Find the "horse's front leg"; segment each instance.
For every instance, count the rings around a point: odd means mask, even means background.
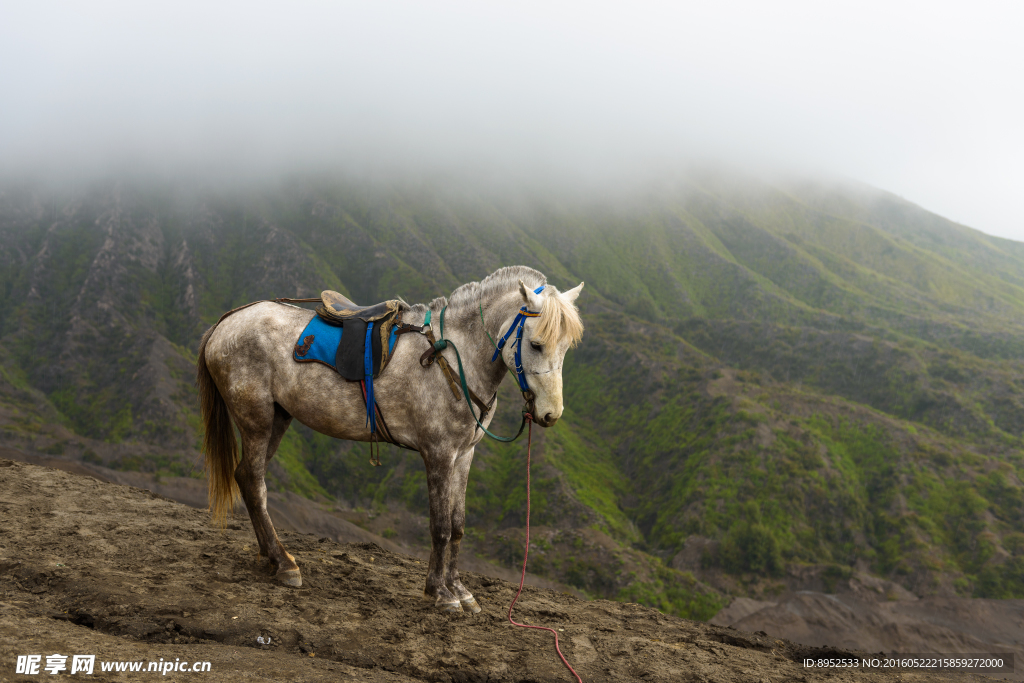
[[[473,613],[479,613],[481,609],[471,592],[465,588],[460,579],[457,566],[461,543],[465,529],[465,504],[469,473],[475,449],[471,448],[466,452],[460,455],[455,462],[451,513],[451,535],[449,555],[445,570],[444,584],[460,602],[463,608]]]
[[[447,584],[448,567],[453,538],[452,512],[456,459],[455,453],[442,451],[422,452],[426,468],[430,513],[430,527],[432,544],[424,595],[435,600],[435,605],[443,611],[450,612],[462,612],[462,605],[459,598],[450,589]]]

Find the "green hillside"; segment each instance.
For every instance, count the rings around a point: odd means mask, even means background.
[[[778,591],[792,567],[811,564],[833,580],[865,570],[917,592],[1024,598],[1024,244],[986,236],[880,191],[850,184],[771,183],[724,172],[702,172],[618,194],[519,189],[502,192],[440,181],[391,184],[304,177],[261,190],[201,194],[111,184],[65,196],[30,187],[7,187],[0,196],[0,440],[20,448],[175,474],[194,473],[200,434],[191,370],[199,337],[225,310],[249,301],[277,296],[305,297],[332,287],[364,303],[400,295],[408,301],[426,301],[511,263],[533,266],[562,288],[586,281],[580,303],[587,329],[583,344],[566,357],[566,414],[556,427],[536,435],[532,523],[542,529],[530,568],[596,595],[645,602],[676,613],[706,618],[732,593]],[[367,466],[365,446],[333,441],[300,427],[289,431],[271,475],[273,486],[373,510],[399,505],[426,515],[426,489],[418,455],[391,448],[381,469]],[[511,566],[521,548],[525,495],[523,445],[486,443],[478,451],[468,497],[472,548]],[[675,560],[688,541],[704,544],[699,573],[717,589],[698,582]],[[506,432],[518,423],[518,399],[507,383],[498,419]]]

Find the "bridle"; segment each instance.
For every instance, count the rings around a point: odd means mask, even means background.
[[[524,397],[529,394],[528,403],[532,398],[532,392],[530,392],[522,365],[522,336],[523,328],[528,317],[539,317],[542,313],[527,310],[529,308],[525,305],[520,308],[518,313],[507,331],[496,344],[484,327],[485,332],[495,348],[491,361],[492,363],[497,360],[505,344],[515,330],[516,334],[514,360],[514,372]],[[534,290],[534,294],[540,294],[545,288],[544,284]],[[482,302],[480,308],[481,321],[483,322]]]
[[[430,364],[441,351],[450,346],[456,355],[459,378],[464,397],[472,415],[478,426],[486,436],[501,442],[510,442],[516,440],[522,433],[528,420],[533,420],[530,413],[535,397],[529,388],[522,365],[522,333],[527,318],[541,316],[540,312],[530,311],[526,305],[522,306],[506,333],[496,343],[487,331],[483,316],[482,302],[479,307],[484,330],[495,349],[491,362],[496,361],[509,338],[515,332],[514,370],[510,369],[516,378],[524,398],[523,418],[519,429],[515,436],[503,437],[493,434],[484,426],[474,412],[470,397],[476,395],[468,387],[460,354],[454,343],[444,338],[444,318],[447,306],[443,307],[439,317],[439,338],[433,342],[432,347],[421,358],[421,364]],[[540,294],[547,285],[542,285],[534,290],[534,294]],[[429,325],[430,311],[428,310],[424,327]]]

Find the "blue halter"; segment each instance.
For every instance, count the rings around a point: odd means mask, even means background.
[[[522,350],[521,345],[523,328],[528,317],[538,317],[542,313],[530,311],[524,304],[520,309],[508,330],[496,344],[496,349],[492,357],[492,363],[498,359],[505,344],[512,334],[516,334],[515,344],[514,365],[515,374],[522,392],[530,392],[522,365]],[[534,294],[540,294],[545,288],[544,284],[534,290]]]

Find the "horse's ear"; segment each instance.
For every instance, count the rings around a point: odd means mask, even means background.
[[[582,281],[579,285],[563,293],[563,295],[567,301],[571,302],[575,300],[579,295],[584,285]]]
[[[543,301],[542,297],[526,286],[524,282],[520,279],[519,283],[521,296],[531,310],[539,311]]]

